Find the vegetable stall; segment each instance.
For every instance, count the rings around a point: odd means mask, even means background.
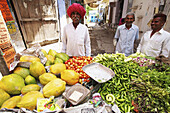
[[[37,55],[28,55],[21,54],[16,64],[10,74],[3,77],[0,81],[0,101],[1,111],[5,111],[25,108],[30,111],[43,112],[51,111],[56,112],[67,112],[72,109],[85,104],[89,105],[81,107],[81,111],[85,110],[89,112],[99,112],[99,108],[105,106],[109,106],[112,112],[116,112],[113,106],[117,106],[119,112],[125,113],[130,112],[138,113],[141,112],[158,112],[156,113],[165,112],[170,112],[169,102],[170,98],[170,69],[169,64],[163,62],[154,58],[145,56],[144,54],[138,53],[133,54],[128,57],[121,53],[111,54],[104,53],[93,57],[79,56],[70,57],[66,54],[62,53],[58,53],[52,49],[47,53],[45,50],[39,49],[38,53],[36,48]],[[102,80],[96,80],[93,75],[95,73],[93,69],[91,74],[87,73],[84,69],[90,65],[94,64],[96,63],[104,66],[100,68],[96,68],[103,77],[108,79],[102,82]],[[103,74],[101,70],[103,67],[112,71],[115,75],[110,78],[109,79],[107,73]],[[88,106],[92,105],[91,107]]]

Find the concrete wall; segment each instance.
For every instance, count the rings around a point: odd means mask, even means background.
[[[170,32],[170,0],[166,0],[166,2],[163,13],[167,15],[167,20],[165,24],[164,29],[169,32]]]
[[[159,5],[159,0],[134,0],[133,3],[132,8],[132,12],[134,12],[136,17],[135,19],[136,19],[134,23],[135,24],[139,27],[140,34],[140,38],[146,31],[150,30],[150,25],[149,27],[148,23],[152,18],[154,14],[158,11]]]

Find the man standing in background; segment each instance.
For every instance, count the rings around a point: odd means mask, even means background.
[[[151,27],[152,31],[147,31],[143,36],[141,39],[141,40],[137,49],[137,52],[140,52],[146,54],[147,56],[156,57],[161,55],[165,57],[168,57],[170,60],[169,56],[170,58],[170,33],[164,30],[163,31],[163,27],[166,21],[167,16],[164,14],[159,13],[155,15],[154,15],[151,25]]]
[[[139,37],[139,30],[138,26],[137,26],[133,24],[131,24],[135,21],[135,17],[134,13],[127,13],[126,16],[125,20],[125,24],[118,26],[116,33],[114,39],[115,37],[115,41],[113,42],[117,42],[113,45],[116,45],[116,51],[114,52],[123,53],[126,55],[124,56],[128,56],[134,53],[133,48],[134,50],[134,45],[135,39],[136,41]]]

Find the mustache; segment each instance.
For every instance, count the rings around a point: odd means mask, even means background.
[[[80,20],[79,19],[81,18],[77,17],[72,17],[72,19]]]

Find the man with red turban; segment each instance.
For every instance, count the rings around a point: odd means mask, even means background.
[[[84,16],[86,12],[84,8],[84,7],[79,4],[75,3],[74,3],[68,8],[67,12],[68,16],[72,19],[72,23],[66,25],[64,28],[62,39],[62,51],[70,56],[90,56],[91,54],[90,36],[89,35],[88,28],[84,25],[80,23],[80,21]]]

